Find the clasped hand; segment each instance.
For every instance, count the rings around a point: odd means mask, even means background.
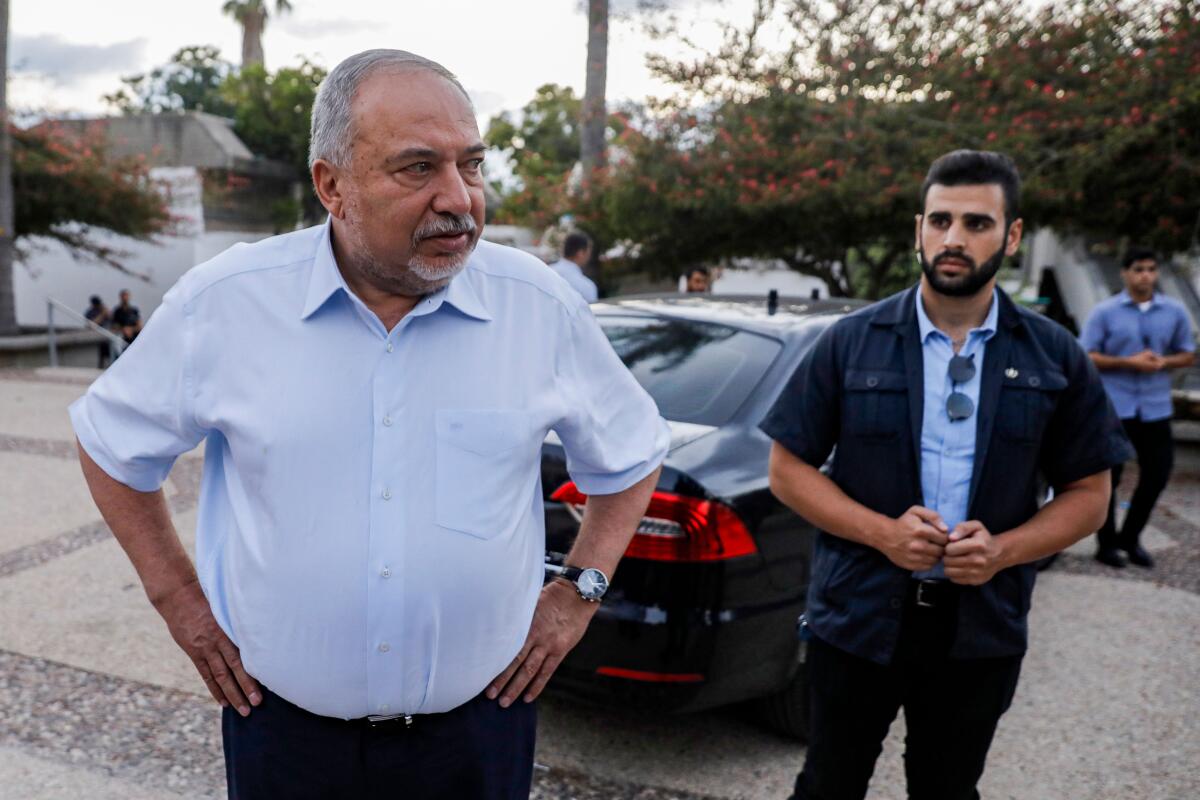
[[[951,531],[936,511],[920,506],[913,506],[895,520],[888,535],[879,548],[894,564],[906,570],[917,572],[929,570],[942,560],[947,579],[955,583],[966,585],[980,585],[987,582],[1000,568],[1000,549],[995,539],[982,523],[974,520],[960,523]]]
[[[1151,373],[1163,370],[1166,366],[1165,359],[1161,356],[1148,349],[1131,356],[1129,356],[1127,360],[1130,366],[1136,371],[1146,373]]]

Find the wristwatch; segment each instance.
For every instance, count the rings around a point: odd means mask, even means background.
[[[556,577],[560,577],[572,583],[581,598],[589,602],[599,602],[607,591],[609,584],[608,578],[601,570],[594,568],[582,568],[570,566],[561,566],[546,562],[545,567],[546,571]]]

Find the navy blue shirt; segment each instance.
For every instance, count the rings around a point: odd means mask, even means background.
[[[761,427],[774,440],[808,464],[818,468],[834,453],[830,477],[850,498],[886,516],[898,517],[913,505],[924,505],[920,463],[924,395],[924,367],[914,288],[842,318],[824,332],[800,364]],[[1091,360],[1066,329],[1016,305],[1002,292],[997,293],[999,323],[983,354],[979,405],[975,414],[976,444],[967,502],[967,518],[981,521],[994,536],[1027,522],[1036,513],[1042,486],[1061,487],[1109,469],[1133,455]],[[807,616],[813,633],[838,648],[882,664],[890,663],[898,640],[905,592],[911,575],[873,548],[823,532],[817,536],[813,554]],[[958,659],[1023,654],[1027,643],[1027,614],[1037,568],[1027,563],[1000,571],[982,587],[961,587],[957,636],[950,655]]]

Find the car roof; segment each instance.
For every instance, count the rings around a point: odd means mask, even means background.
[[[815,319],[840,316],[867,305],[867,301],[844,298],[819,299],[779,295],[774,313],[769,312],[767,295],[730,295],[659,293],[610,297],[591,305],[597,316],[654,316],[721,324],[773,336],[779,336],[806,326]]]

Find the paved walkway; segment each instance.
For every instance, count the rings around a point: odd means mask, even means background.
[[[0,711],[0,797],[174,800],[223,797],[223,774],[216,707],[146,601],[132,569],[92,505],[76,463],[65,409],[95,375],[87,371],[0,371]],[[1117,573],[1094,564],[1086,541],[1041,578],[1031,619],[1032,647],[1013,709],[1002,722],[982,786],[985,799],[1195,800],[1200,790],[1200,449],[1184,450],[1179,471],[1147,537],[1161,568]],[[804,749],[764,732],[738,710],[662,719],[633,712],[585,707],[553,696],[542,703],[535,798],[636,798],[640,800],[786,797]],[[190,546],[201,461],[197,452],[181,458],[165,487],[177,525]],[[872,787],[871,800],[902,799],[902,719],[893,728]]]

